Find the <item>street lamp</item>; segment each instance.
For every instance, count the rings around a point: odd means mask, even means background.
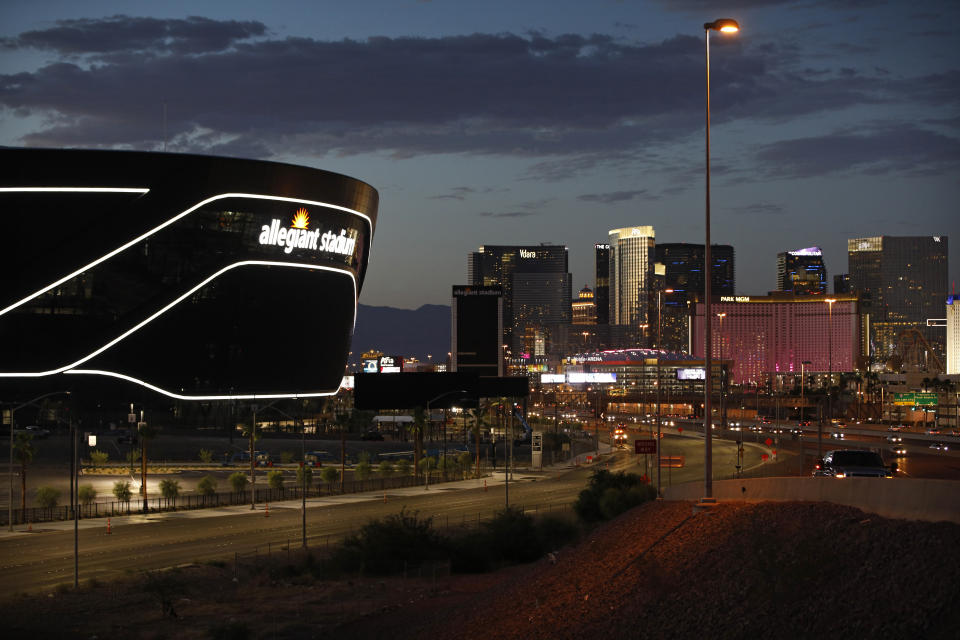
[[[834,299],[828,298],[824,300],[828,305],[828,384],[827,388],[828,410],[828,420],[832,429],[832,354],[832,305],[838,300]],[[821,445],[822,433],[818,433],[818,460],[821,454]]]
[[[466,394],[470,391],[463,389],[457,389],[442,393],[426,402],[426,416],[429,426],[429,422],[431,418],[430,409],[430,405],[438,400],[451,395],[460,394]],[[426,478],[425,489],[429,489],[429,469],[424,469]],[[444,437],[442,449],[444,458],[444,464],[446,464],[445,455],[446,457],[446,442]]]
[[[726,429],[725,410],[725,391],[726,373],[723,361],[723,336],[722,329],[723,321],[727,314],[724,312],[716,314],[719,320],[719,325],[718,336],[720,344],[719,352],[720,368],[720,382],[721,386],[720,393],[720,423],[722,428]]]
[[[805,369],[805,365],[812,364],[812,362],[808,360],[801,361],[801,386],[800,423],[804,422],[805,407],[804,400]]]
[[[662,443],[661,422],[661,370],[660,366],[661,354],[657,354],[657,408],[656,412],[657,430],[657,498],[661,497],[661,447]],[[657,292],[657,349],[662,351],[662,324],[661,320],[662,316],[662,293],[673,293],[674,289],[665,289]]]
[[[739,24],[733,19],[718,19],[713,22],[704,24],[706,46],[705,50],[706,72],[706,149],[705,213],[704,290],[705,352],[705,415],[704,419],[705,467],[705,497],[712,498],[712,446],[711,431],[712,409],[711,404],[712,382],[711,326],[712,266],[710,227],[710,71],[709,42],[710,30],[726,33],[733,33],[739,31]]]

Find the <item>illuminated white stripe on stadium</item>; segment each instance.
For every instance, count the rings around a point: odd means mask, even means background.
[[[15,192],[62,192],[99,193],[134,193],[145,194],[149,192],[149,188],[125,188],[103,187],[0,187],[0,192],[6,193]]]
[[[236,267],[250,265],[266,266],[289,267],[329,271],[346,275],[352,280],[354,291],[354,327],[356,322],[357,307],[356,302],[358,295],[356,278],[352,272],[347,269],[318,265],[268,261],[254,261],[237,262],[221,269],[190,289],[162,308],[98,349],[76,361],[58,368],[40,372],[22,372],[8,373],[0,372],[0,377],[42,377],[65,372],[78,366],[102,353],[128,336],[134,333],[224,273]]]
[[[189,208],[165,222],[84,266],[5,308],[0,310],[0,316],[58,286],[116,255],[205,205],[220,199],[233,198],[261,199],[311,205],[329,208],[352,214],[364,218],[368,224],[369,232],[368,238],[372,243],[372,221],[370,217],[360,212],[341,206],[317,201],[257,194],[233,193],[224,193],[209,198]],[[56,187],[10,187],[3,190],[7,192],[25,191],[27,192],[44,191],[54,192],[59,191],[78,191],[84,188]],[[104,191],[112,191],[108,188],[103,188]],[[145,193],[149,190],[141,190]]]
[[[335,395],[339,389],[333,391],[284,394],[262,394],[228,395],[191,396],[174,393],[128,375],[102,370],[75,369],[64,372],[68,374],[83,374],[107,376],[125,380],[142,386],[172,398],[182,400],[246,400],[317,397]]]

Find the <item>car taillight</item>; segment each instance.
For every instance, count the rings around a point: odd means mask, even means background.
[[[816,464],[815,467],[816,470],[820,470],[821,469],[821,465],[820,464]]]

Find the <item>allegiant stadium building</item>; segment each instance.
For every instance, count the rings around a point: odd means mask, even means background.
[[[338,391],[344,371],[377,216],[378,194],[371,186],[355,179],[320,170],[270,162],[184,155],[116,151],[1,149],[0,202],[3,248],[0,254],[0,390],[18,395],[25,390],[72,388],[78,380],[119,382],[181,400],[210,400],[324,396]]]

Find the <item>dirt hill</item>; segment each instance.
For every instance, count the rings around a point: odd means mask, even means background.
[[[25,596],[0,604],[9,637],[256,638],[497,639],[587,638],[605,640],[644,638],[956,638],[960,627],[960,524],[889,520],[848,507],[819,503],[725,503],[695,516],[689,503],[648,503],[595,530],[576,547],[566,548],[539,562],[485,575],[372,578],[332,581],[287,575],[279,568],[236,575],[232,567],[195,566],[183,569],[165,589],[177,618],[162,617],[157,590],[146,590],[144,577],[41,597]]]

